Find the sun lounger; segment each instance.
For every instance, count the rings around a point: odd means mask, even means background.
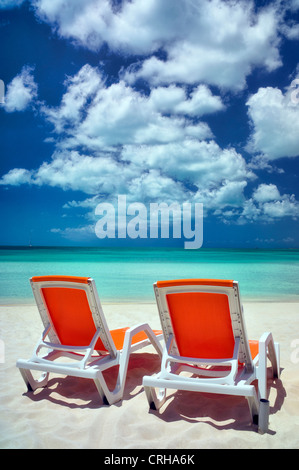
[[[31,284],[36,302],[44,327],[42,335],[35,348],[30,360],[19,359],[16,364],[20,371],[29,390],[33,390],[47,385],[49,373],[68,375],[85,378],[93,380],[103,401],[109,404],[122,400],[130,353],[151,343],[161,357],[162,351],[159,341],[163,336],[161,331],[153,331],[148,324],[144,323],[131,328],[125,328],[109,331],[101,305],[94,280],[86,277],[58,276],[39,276],[30,279]],[[103,371],[114,366],[119,366],[119,371],[115,388],[111,391],[108,387],[103,375]],[[38,380],[34,378],[31,371],[41,371],[42,375]],[[56,360],[63,357],[65,362]],[[42,354],[42,350],[46,350],[46,354]]]
[[[271,360],[273,376],[279,378],[279,345],[273,341],[272,333],[264,333],[258,341],[248,341],[239,292],[238,282],[234,281],[201,279],[162,281],[154,284],[155,294],[164,336],[165,344],[160,372],[156,375],[144,377],[143,382],[150,407],[157,410],[166,400],[166,389],[183,390],[243,396],[247,398],[253,422],[265,421],[265,417],[260,415],[268,408],[263,405],[267,399],[267,357]],[[257,380],[257,392],[253,382]]]

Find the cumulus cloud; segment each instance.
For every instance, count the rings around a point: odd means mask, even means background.
[[[37,96],[37,92],[38,88],[34,80],[33,72],[34,68],[29,66],[24,66],[19,74],[8,84],[5,96],[4,108],[6,112],[24,111],[32,102]]]
[[[295,40],[299,39],[299,25],[294,23],[290,25],[285,24],[281,29],[284,35],[290,40]]]
[[[279,200],[280,198],[280,194],[276,185],[272,184],[260,184],[253,194],[253,199],[257,201],[258,203],[262,203]]]
[[[67,77],[64,84],[67,90],[63,96],[59,107],[55,108],[51,108],[44,105],[41,107],[41,111],[50,122],[54,125],[56,132],[60,133],[69,126],[73,126],[79,123],[82,118],[82,114],[85,106],[88,100],[92,99],[96,92],[102,85],[102,76],[96,69],[87,64],[85,64],[74,77]]]
[[[197,195],[197,199],[204,204],[204,208],[209,210],[209,211],[213,209],[215,215],[219,214],[223,215],[223,209],[228,207],[233,208],[238,208],[243,207],[245,201],[244,190],[247,185],[247,181],[243,180],[239,181],[232,181],[225,179],[220,186],[213,189],[206,189],[199,191]],[[234,212],[232,209],[232,213]]]
[[[18,186],[22,184],[29,183],[31,183],[31,171],[25,169],[19,168],[15,168],[11,170],[1,178],[0,183],[1,185],[10,186],[8,185],[14,186]]]
[[[248,146],[248,150],[252,152],[259,152],[268,160],[274,160],[284,157],[295,157],[299,155],[299,107],[292,94],[295,90],[291,88],[284,95],[279,88],[266,87],[268,88],[260,88],[257,93],[251,96],[247,102],[248,110],[248,114],[252,124],[252,134]]]
[[[225,110],[225,106],[219,96],[214,96],[206,85],[200,85],[194,88],[190,94],[190,97],[187,97],[184,88],[173,85],[166,87],[159,87],[151,89],[150,100],[151,104],[157,111],[174,113],[200,117],[201,116]]]
[[[132,163],[140,168],[145,167],[162,171],[175,180],[191,184],[198,189],[210,189],[220,184],[225,180],[232,181],[243,180],[254,177],[253,173],[248,170],[245,161],[242,156],[233,149],[221,149],[215,141],[200,141],[193,139],[186,139],[182,142],[178,143],[170,143],[163,145],[148,146],[144,145],[139,147],[133,146],[125,146],[122,152],[121,157],[123,161]]]
[[[149,58],[132,66],[125,74],[126,79],[130,84],[140,78],[147,80],[153,85],[169,84],[174,82],[189,83],[203,82],[224,88],[241,89],[246,85],[246,78],[251,72],[253,67],[259,66],[264,67],[268,70],[273,70],[281,65],[278,49],[279,40],[278,35],[278,15],[275,7],[264,9],[257,13],[253,12],[253,2],[224,2],[217,0],[199,2],[185,2],[185,10],[181,18],[182,22],[180,30],[185,34],[175,36],[176,40],[165,43],[166,60],[154,54]]]
[[[299,215],[299,203],[296,199],[294,194],[285,194],[281,195],[276,185],[272,184],[260,184],[253,193],[252,198],[248,200],[245,204],[239,220],[250,220],[254,221],[260,219],[267,222],[275,220],[279,218],[290,217],[297,219]]]
[[[64,152],[56,152],[53,156],[52,161],[48,163],[44,162],[36,171],[32,170],[31,183],[38,185],[46,185],[59,187],[65,190],[71,189],[76,191],[78,190],[88,194],[93,194],[102,193],[107,194],[120,193],[126,190],[128,180],[136,176],[137,172],[133,167],[125,167],[108,155],[91,156],[78,153],[77,151],[66,151]]]
[[[281,195],[276,185],[272,184],[260,184],[253,194],[253,200],[258,203],[259,208],[266,217],[273,218],[279,218],[288,216],[295,217],[295,218],[299,216],[299,202],[295,200],[295,195],[289,195],[287,194]]]
[[[269,202],[264,204],[263,209],[265,215],[275,219],[276,218],[288,217],[292,217],[296,219],[299,215],[299,204],[296,200],[294,195],[284,195],[281,200],[273,202]]]
[[[161,87],[152,90],[150,94],[146,95],[130,86],[121,80],[106,86],[105,78],[100,69],[85,64],[74,77],[69,77],[65,83],[66,91],[59,106],[54,108],[43,106],[42,111],[46,119],[53,124],[56,133],[62,135],[61,146],[66,149],[81,146],[94,150],[111,149],[118,146],[127,145],[157,144],[183,140],[187,137],[193,137],[201,140],[211,138],[213,134],[207,123],[199,121],[193,122],[194,117],[198,118],[211,113],[224,110],[224,106],[219,96],[214,96],[208,88],[204,85],[196,87],[187,93],[183,87]]]
[[[86,0],[84,3],[72,0],[32,0],[36,15],[44,21],[51,25],[57,34],[93,51],[98,51],[105,42],[111,50],[132,55],[151,55],[151,57],[139,62],[123,75],[130,84],[139,78],[145,79],[156,86],[175,82],[192,84],[202,82],[228,88],[241,89],[245,87],[247,75],[251,73],[253,67],[260,66],[272,71],[281,65],[278,49],[279,39],[278,32],[279,14],[275,4],[255,12],[253,1],[225,2],[218,0],[203,0],[199,2],[176,0],[169,2],[158,0],[125,0],[120,4],[106,0]],[[167,56],[163,60],[159,55],[160,50]]]
[[[214,134],[205,122],[199,121],[198,117],[225,109],[220,97],[214,96],[207,86],[203,85],[188,89],[177,86],[155,88],[147,95],[135,89],[121,80],[108,85],[100,69],[86,64],[72,77],[68,77],[65,83],[65,92],[58,107],[48,107],[44,102],[39,107],[45,119],[53,125],[53,131],[57,136],[56,149],[51,161],[42,163],[39,168],[31,170],[15,169],[3,176],[0,184],[15,185],[27,183],[41,186],[46,185],[59,187],[65,190],[78,190],[90,195],[112,195],[125,193],[130,196],[144,200],[156,199],[169,200],[174,199],[182,201],[200,188],[204,190],[230,179],[242,181],[253,174],[246,169],[245,160],[232,149],[223,151],[212,139]],[[194,185],[192,190],[187,189],[189,184]]]
[[[228,205],[239,206],[245,201],[243,191],[247,184],[247,180],[255,177],[247,168],[245,161],[241,155],[231,149],[222,150],[215,142],[200,142],[196,140],[190,139],[178,144],[170,144],[150,146],[125,146],[116,159],[114,154],[96,154],[92,156],[83,154],[76,151],[57,151],[50,162],[44,162],[37,170],[14,169],[2,177],[1,184],[6,185],[18,185],[27,183],[40,186],[45,185],[59,187],[65,190],[81,191],[86,194],[93,196],[88,198],[85,203],[86,209],[95,206],[98,202],[100,197],[113,198],[118,194],[128,194],[128,200],[139,200],[145,202],[160,201],[169,202],[176,201],[181,203],[187,200],[191,201],[204,202],[207,208],[224,207]],[[68,203],[68,208],[83,207],[82,203],[73,202]]]
[[[223,111],[225,107],[219,96],[214,96],[206,85],[185,88],[177,85],[153,88],[147,96],[121,80],[108,85],[100,69],[85,64],[74,77],[68,77],[64,84],[66,89],[59,106],[52,108],[42,104],[41,111],[46,120],[53,124],[53,130],[58,137],[57,149],[54,153],[51,161],[42,163],[36,170],[14,169],[2,177],[1,184],[17,186],[21,184],[46,185],[67,190],[80,191],[90,197],[80,202],[71,201],[64,207],[69,209],[84,208],[90,214],[100,200],[115,198],[117,194],[126,194],[130,201],[202,202],[207,211],[222,214],[226,211],[226,218],[245,212],[248,219],[250,212],[244,193],[248,181],[255,178],[242,155],[232,148],[223,149],[215,141],[208,125],[197,119],[213,112]],[[262,193],[268,192],[268,197],[262,201],[268,203],[280,201],[284,206],[280,210],[286,209],[287,198],[270,199],[271,188],[258,188],[252,201],[256,214],[261,212]],[[276,208],[265,207],[268,214],[280,211]],[[83,229],[77,233],[84,233]]]
[[[153,142],[175,140],[181,137],[184,132],[185,122],[183,118],[177,117],[168,117],[154,111],[151,107],[147,98],[121,81],[113,84],[107,88],[103,88],[98,92],[97,96],[89,108],[86,117],[82,122],[75,135],[79,142],[85,139],[90,139],[90,145],[101,146],[119,145],[132,143]]]
[[[272,184],[260,184],[253,192],[251,198],[246,199],[242,191],[238,190],[238,185],[240,190],[242,182],[234,183],[230,182],[222,191],[216,190],[211,202],[211,208],[215,207],[214,215],[218,216],[224,223],[241,225],[258,222],[267,223],[272,223],[279,219],[290,217],[297,221],[299,214],[299,201],[297,201],[294,194],[285,194],[281,195],[276,185]],[[225,199],[223,205],[221,205],[221,196],[226,193],[232,195],[232,199],[228,205],[229,199]],[[211,197],[210,193],[207,198]],[[237,196],[237,195],[239,195],[239,202]]]
[[[202,202],[206,210],[226,219],[237,221],[268,220],[286,216],[295,217],[298,212],[298,204],[293,195],[281,195],[276,185],[260,185],[247,200],[243,191],[256,177],[241,154],[233,148],[222,148],[217,144],[211,128],[204,120],[205,116],[226,111],[227,104],[211,85],[216,85],[221,88],[242,89],[253,67],[258,65],[272,71],[280,65],[278,50],[277,23],[274,7],[254,11],[253,2],[223,2],[213,0],[198,2],[175,0],[170,3],[156,0],[115,2],[88,0],[84,4],[76,0],[34,0],[36,15],[52,25],[58,34],[96,52],[105,41],[113,51],[123,51],[128,54],[146,54],[147,58],[121,74],[118,81],[108,82],[101,68],[86,64],[74,75],[65,80],[65,91],[58,106],[52,108],[45,103],[39,103],[39,109],[45,120],[53,125],[56,147],[51,160],[32,170],[15,168],[2,177],[0,184],[16,186],[22,184],[57,186],[63,190],[80,191],[89,197],[81,201],[70,201],[63,208],[92,211],[101,200],[113,199],[119,194],[126,194],[129,201]],[[279,157],[282,147],[281,122],[287,123],[293,120],[292,129],[285,130],[287,156],[294,156],[297,109],[287,104],[287,96],[275,89],[260,89],[247,103],[252,126],[251,147],[253,152],[263,153],[264,162]],[[23,68],[22,72],[9,84],[5,108],[10,112],[27,108],[38,95],[31,68]],[[89,226],[76,229],[52,229],[56,233],[66,237],[86,235],[92,230]],[[146,79],[150,85],[150,90],[145,91],[134,86],[138,78]],[[277,131],[269,140],[269,131],[275,122]]]
[[[166,41],[174,39],[182,23],[181,18],[184,17],[185,6],[183,2],[175,0],[170,4],[156,0],[149,0],[145,2],[139,0],[131,1],[126,0],[117,6],[116,2],[112,2],[108,0],[85,0],[84,3],[72,0],[32,0],[37,16],[51,25],[60,36],[71,39],[76,43],[91,50],[98,51],[105,41],[112,50],[120,50],[134,54],[146,54],[160,47]]]

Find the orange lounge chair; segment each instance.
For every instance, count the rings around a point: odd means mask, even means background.
[[[125,328],[109,331],[103,312],[94,280],[87,277],[57,276],[40,276],[31,278],[30,282],[41,318],[45,329],[38,343],[30,360],[19,359],[16,364],[20,371],[29,390],[33,390],[47,385],[49,373],[61,374],[93,379],[100,395],[105,403],[112,404],[122,399],[130,353],[151,343],[161,357],[162,349],[158,340],[163,338],[162,331],[153,331],[146,323],[130,328]],[[115,390],[110,391],[103,376],[103,371],[116,365],[120,366]],[[43,372],[39,380],[35,380],[30,370],[35,370]],[[61,357],[67,358],[72,360],[63,363],[55,360]],[[40,355],[43,349],[47,350],[46,355]]]
[[[270,408],[263,405],[267,400],[267,354],[272,364],[273,376],[279,377],[279,345],[273,341],[272,333],[264,333],[259,341],[248,341],[240,300],[238,282],[226,280],[189,279],[183,280],[161,281],[154,284],[155,294],[164,336],[165,344],[160,372],[150,377],[144,376],[143,383],[150,407],[157,410],[165,401],[167,388],[193,391],[245,396],[248,402],[253,422],[268,420],[263,414]],[[258,383],[258,394],[252,383],[256,378]],[[188,372],[193,376],[179,375],[182,371]],[[155,389],[159,389],[158,394]]]

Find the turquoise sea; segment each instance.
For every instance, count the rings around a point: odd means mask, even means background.
[[[28,247],[23,248],[9,247],[0,249],[0,304],[11,303],[34,302],[29,282],[30,276],[51,274],[89,276],[95,279],[100,297],[103,302],[116,301],[154,302],[153,284],[156,280],[187,278],[212,278],[233,279],[239,281],[243,300],[257,299],[266,300],[299,300],[299,250],[245,250],[205,249],[195,250],[173,249],[116,249],[112,248]]]

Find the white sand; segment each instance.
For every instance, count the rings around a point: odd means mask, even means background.
[[[48,387],[27,394],[25,385],[15,364],[18,358],[29,358],[41,332],[41,324],[37,308],[31,305],[12,305],[0,307],[0,338],[5,344],[5,360],[0,366],[0,448],[31,448],[58,449],[62,448],[131,449],[174,449],[263,448],[268,449],[289,448],[299,448],[299,303],[278,303],[246,302],[244,306],[248,334],[251,339],[258,339],[264,331],[271,331],[281,347],[281,379],[270,383],[270,416],[269,433],[260,435],[256,426],[251,425],[247,402],[244,398],[183,392],[169,392],[169,398],[159,412],[149,411],[147,402],[142,386],[142,376],[151,374],[159,370],[159,360],[152,347],[133,355],[130,362],[124,398],[123,402],[110,406],[103,406],[92,381],[51,375]],[[107,304],[103,304],[110,329],[148,321],[153,328],[160,328],[156,305],[152,304]]]

